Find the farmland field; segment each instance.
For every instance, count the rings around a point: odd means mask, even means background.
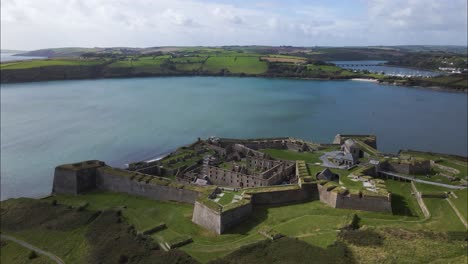
[[[210,72],[219,72],[223,69],[227,69],[229,72],[234,73],[260,74],[266,72],[267,68],[266,62],[260,61],[258,57],[209,57],[203,66],[203,70]]]

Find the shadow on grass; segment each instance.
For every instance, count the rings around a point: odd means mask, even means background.
[[[343,242],[339,241],[326,248],[317,247],[295,238],[284,237],[273,241],[267,240],[261,241],[251,245],[244,246],[228,255],[220,259],[215,260],[209,263],[212,264],[230,264],[263,263],[346,263],[352,264],[356,262],[351,252]]]
[[[397,194],[393,193],[391,198],[392,212],[394,215],[407,216],[418,216],[410,207],[407,201],[404,196]]]
[[[368,230],[357,229],[359,230],[344,230],[340,232],[339,237],[343,240],[350,244],[358,246],[375,247],[379,247],[383,245],[383,243],[384,237],[380,234],[379,233],[372,230],[366,229]]]
[[[268,210],[274,208],[293,205],[298,204],[302,204],[306,202],[312,201],[313,199],[310,200],[297,202],[280,204],[266,205],[257,205],[253,206],[253,210],[251,215],[245,220],[242,223],[229,228],[222,234],[240,234],[244,235],[249,233],[265,221],[268,217]]]

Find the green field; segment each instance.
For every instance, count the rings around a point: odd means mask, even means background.
[[[209,57],[203,66],[203,70],[209,72],[217,73],[224,69],[226,69],[232,73],[260,74],[266,72],[267,68],[267,63],[259,60],[259,57]]]

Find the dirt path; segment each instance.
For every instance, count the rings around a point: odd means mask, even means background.
[[[9,240],[14,242],[24,247],[34,251],[38,253],[39,254],[44,255],[48,257],[54,261],[59,264],[63,264],[66,263],[57,256],[51,253],[40,249],[26,242],[15,238],[10,236],[1,234],[0,237],[5,240]]]

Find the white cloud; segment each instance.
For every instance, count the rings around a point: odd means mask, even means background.
[[[313,4],[289,5],[287,1],[269,5],[264,2],[252,3],[239,6],[194,0],[153,1],[147,0],[24,0],[1,0],[1,48],[33,49],[51,47],[76,46],[138,46],[143,47],[169,45],[238,45],[247,44],[312,46],[317,45],[363,45],[386,44],[466,44],[466,0],[443,1],[439,0],[369,0],[361,2],[362,16],[346,16],[346,10],[341,10],[340,4],[335,7]]]

